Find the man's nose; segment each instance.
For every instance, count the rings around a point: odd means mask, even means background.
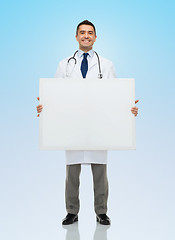
[[[88,38],[88,33],[86,31],[85,35],[85,38]]]

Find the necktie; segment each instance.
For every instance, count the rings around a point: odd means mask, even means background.
[[[88,63],[87,59],[88,53],[84,53],[83,55],[83,59],[81,65],[81,71],[83,78],[85,78],[88,70]]]

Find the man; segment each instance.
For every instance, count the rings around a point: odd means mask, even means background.
[[[110,225],[110,218],[106,215],[107,211],[108,188],[107,169],[107,151],[66,151],[66,187],[65,191],[67,216],[63,220],[62,224],[65,225],[71,224],[78,221],[79,203],[79,179],[81,168],[81,164],[85,164],[89,163],[91,166],[93,176],[94,190],[94,205],[97,221],[101,224],[106,225]],[[79,50],[75,53],[73,57],[67,58],[61,61],[58,66],[55,77],[59,78],[74,77],[84,78],[99,77],[101,78],[101,73],[103,76],[103,78],[115,78],[116,76],[112,62],[102,57],[99,57],[93,50],[93,45],[97,38],[96,33],[95,27],[92,23],[86,20],[77,25],[76,35],[76,39],[79,44]],[[138,113],[138,108],[134,107],[130,110],[136,117]],[[37,105],[37,112],[40,113],[44,107],[42,105]]]

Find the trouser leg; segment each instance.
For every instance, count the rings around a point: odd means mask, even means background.
[[[107,169],[107,165],[105,164],[91,164],[92,174],[93,174],[94,192],[94,207],[96,214],[106,214],[107,210],[108,189]]]
[[[65,193],[66,209],[68,213],[74,214],[78,214],[79,210],[79,187],[80,183],[79,179],[81,170],[81,164],[75,164],[73,165],[66,165],[66,178],[65,189]]]

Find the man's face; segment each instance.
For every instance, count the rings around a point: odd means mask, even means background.
[[[95,33],[94,28],[90,25],[80,25],[78,31],[78,32],[76,36],[76,40],[78,41],[80,50],[85,51],[83,52],[87,52],[92,49],[93,45],[96,40],[97,37]]]

